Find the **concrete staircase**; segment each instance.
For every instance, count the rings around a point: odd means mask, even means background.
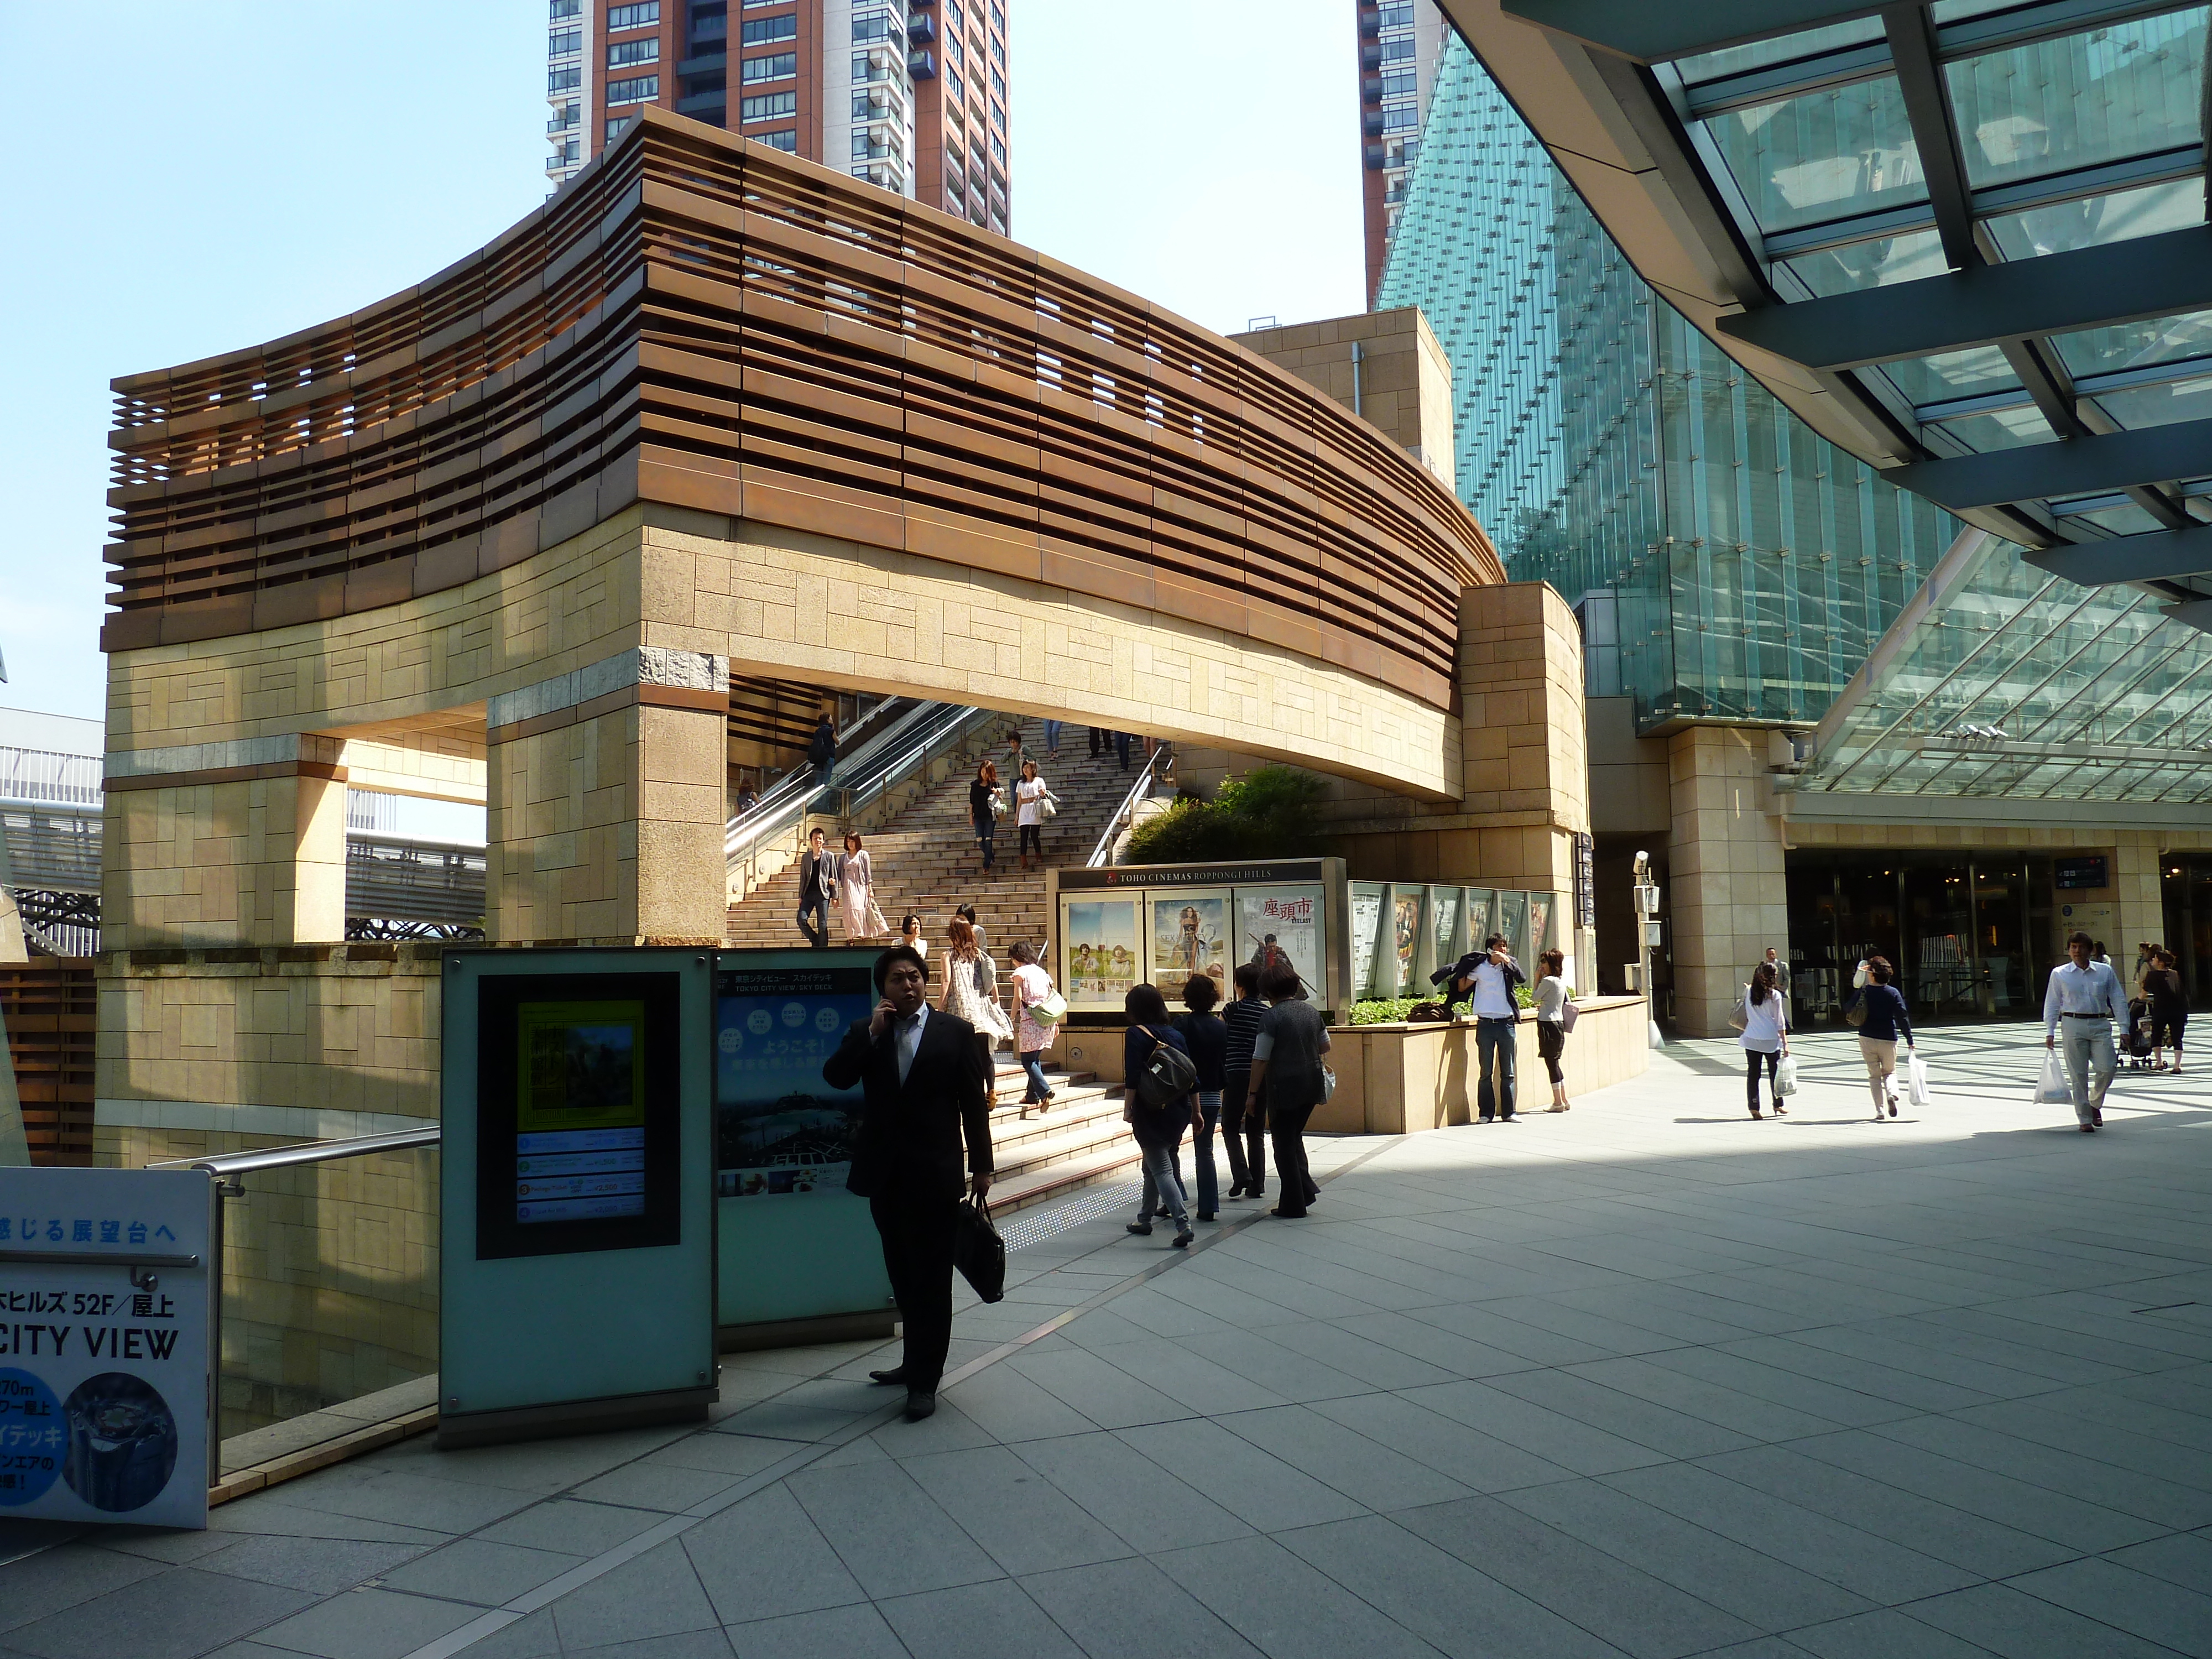
[[[882,830],[866,835],[880,905],[894,931],[906,912],[919,915],[935,967],[955,906],[973,902],[1006,995],[1011,998],[1010,945],[1020,939],[1042,946],[1055,924],[1046,912],[1043,871],[1019,872],[1012,812],[1000,822],[994,871],[985,876],[967,815],[971,767],[932,788]],[[1018,1116],[1027,1079],[1014,1055],[1000,1049],[992,1127],[997,1176],[992,1193],[994,1213],[1010,1213],[1135,1170],[1139,1156],[1122,1117],[1124,1091],[1100,1085],[1092,1073],[1047,1069],[1056,1097],[1042,1115]],[[1110,747],[1096,759],[1088,755],[1087,727],[1070,725],[1063,731],[1060,762],[1044,759],[1042,721],[1005,721],[988,751],[1006,771],[1004,732],[1019,724],[1025,747],[1060,801],[1060,811],[1043,826],[1044,858],[1055,866],[1085,864],[1144,764],[1140,748],[1133,745],[1131,770],[1123,774]],[[789,949],[806,943],[795,926],[799,877],[794,865],[729,908],[726,937],[732,947]],[[831,939],[842,938],[842,913],[832,908]]]
[[[1003,977],[1011,969],[1006,947],[1020,938],[1042,945],[1054,929],[1045,914],[1043,872],[1020,872],[1017,855],[1018,836],[1011,810],[1000,824],[994,871],[985,875],[967,814],[972,768],[933,787],[884,829],[866,836],[881,908],[894,933],[905,913],[919,915],[934,959],[956,905],[972,902]],[[1062,758],[1057,764],[1042,759],[1042,722],[1007,720],[1001,732],[1019,724],[1026,747],[1060,801],[1060,811],[1043,826],[1044,858],[1054,866],[1083,865],[1135,778],[1142,757],[1133,745],[1132,771],[1123,775],[1110,749],[1095,760],[1087,754],[1087,728],[1069,725],[1062,734]],[[795,925],[799,872],[795,863],[728,909],[726,938],[732,947],[789,949],[806,943]],[[842,914],[833,905],[830,933],[834,942],[842,935]],[[988,751],[1005,771],[1003,736]]]

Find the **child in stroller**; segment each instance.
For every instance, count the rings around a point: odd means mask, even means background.
[[[2152,1030],[2149,1002],[2138,997],[2129,1001],[2129,1020],[2120,1045],[2128,1069],[2149,1069],[2153,1061]]]

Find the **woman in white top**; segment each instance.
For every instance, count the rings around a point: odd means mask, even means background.
[[[968,1021],[975,1029],[982,1045],[986,1077],[995,1075],[994,1053],[999,1042],[1012,1036],[1012,1029],[1000,1004],[994,962],[981,950],[971,926],[957,915],[948,925],[948,946],[944,964],[945,990],[940,1006],[942,1011]]]
[[[1543,975],[1534,988],[1539,1054],[1547,1066],[1552,1090],[1552,1102],[1547,1109],[1554,1113],[1570,1109],[1561,1064],[1565,1040],[1565,1012],[1571,997],[1564,978],[1564,952],[1556,949],[1541,951],[1537,958]]]
[[[1036,949],[1024,939],[1012,945],[1009,952],[1017,965],[1012,975],[1016,1006],[1015,1048],[1029,1079],[1020,1116],[1025,1119],[1033,1105],[1041,1114],[1054,1096],[1041,1066],[1042,1054],[1053,1042],[1053,1025],[1036,1021],[1032,1010],[1053,994],[1054,987],[1048,971],[1036,961]]]
[[[1756,968],[1741,1000],[1742,1029],[1738,1041],[1747,1054],[1747,1094],[1750,1115],[1760,1118],[1759,1079],[1762,1064],[1768,1072],[1770,1091],[1778,1074],[1780,1059],[1787,1054],[1788,1015],[1778,988],[1774,965],[1762,962]],[[1778,1092],[1772,1095],[1772,1107],[1775,1116],[1787,1115]]]
[[[1048,791],[1034,760],[1024,760],[1015,793],[1019,854],[1023,871],[1030,869],[1029,857],[1034,853],[1040,868],[1043,862],[1042,846],[1042,801]]]
[[[871,855],[865,850],[862,835],[854,830],[844,836],[844,854],[839,862],[838,889],[846,940],[877,939],[890,932],[873,894]]]
[[[921,934],[921,920],[917,914],[908,913],[902,917],[900,937],[897,943],[915,950],[926,962],[930,943]]]

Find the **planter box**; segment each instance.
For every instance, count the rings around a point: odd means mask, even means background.
[[[1475,1027],[1472,1024],[1403,1024],[1331,1027],[1331,1063],[1340,1079],[1334,1097],[1313,1114],[1308,1129],[1317,1133],[1406,1133],[1469,1122],[1474,1115],[1476,1050]],[[1582,1096],[1643,1073],[1649,1062],[1646,1006],[1639,997],[1599,997],[1577,1000],[1577,1027],[1569,1036],[1563,1063],[1571,1097]],[[1522,1111],[1540,1111],[1549,1100],[1548,1079],[1538,1054],[1534,1011],[1523,1010],[1519,1025],[1516,1069],[1518,1104]]]

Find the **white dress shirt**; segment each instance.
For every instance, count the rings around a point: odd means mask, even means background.
[[[1486,958],[1474,968],[1473,977],[1472,1012],[1478,1017],[1517,1018],[1518,1011],[1507,988],[1504,972],[1501,967]]]
[[[2108,963],[2091,962],[2087,968],[2078,967],[2070,960],[2054,968],[2050,976],[2045,1002],[2046,1036],[2054,1033],[2064,1014],[2112,1018],[2125,1025],[2128,1017],[2126,1001],[2115,971]]]
[[[894,1018],[894,1030],[898,1074],[902,1086],[906,1082],[918,1049],[921,1031],[929,1012],[928,1005],[925,1002],[913,1015],[902,1018]]]

